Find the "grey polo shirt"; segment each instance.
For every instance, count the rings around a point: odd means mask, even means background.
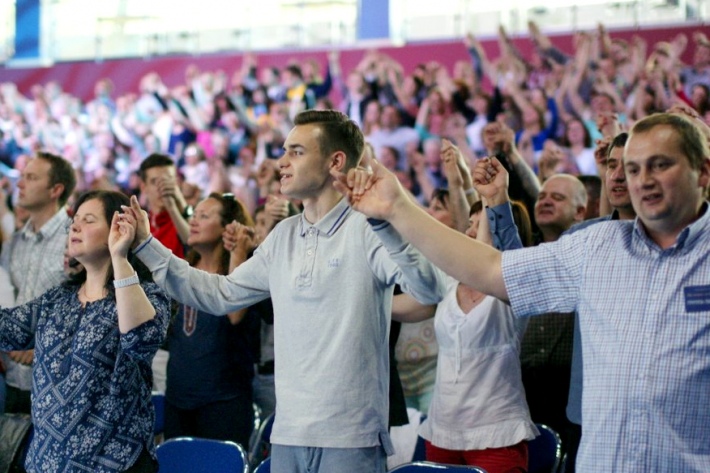
[[[301,214],[280,222],[250,258],[227,276],[209,274],[189,267],[186,262],[175,257],[154,238],[136,252],[153,272],[156,282],[179,301],[214,314],[225,314],[271,296],[274,309],[276,417],[271,438],[273,443],[284,445],[341,448],[382,445],[390,451],[387,430],[389,373],[388,342],[393,286],[397,283],[421,302],[432,304],[442,299],[445,290],[443,274],[401,238],[388,223],[371,226],[362,214],[353,211],[343,199],[319,222],[311,224]]]

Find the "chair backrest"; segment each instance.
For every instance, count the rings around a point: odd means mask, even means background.
[[[562,457],[562,450],[561,439],[559,435],[555,430],[548,426],[543,424],[535,424],[540,432],[539,436],[528,442],[528,473],[557,473]]]
[[[417,439],[414,453],[412,458],[412,462],[418,462],[426,460],[426,443],[424,438],[417,434]],[[426,414],[422,414],[420,420],[420,424],[426,420],[427,416]]]
[[[389,471],[393,473],[472,473],[486,473],[486,471],[480,467],[459,465],[451,465],[428,462],[413,462],[411,463],[403,464]]]
[[[178,437],[166,441],[156,448],[159,466],[159,473],[249,473],[249,467],[246,453],[241,446],[233,442],[187,437]]]
[[[259,427],[257,434],[253,440],[252,446],[250,445],[248,458],[251,466],[253,468],[260,464],[262,461],[270,455],[271,448],[270,437],[274,421],[275,415],[276,414],[272,413],[266,417]]]
[[[33,431],[30,416],[22,414],[0,414],[0,443],[0,473],[13,473],[17,471],[26,471],[22,467],[26,453],[27,448],[31,440]]]
[[[155,413],[154,432],[155,436],[156,435],[162,434],[164,430],[165,416],[165,396],[163,392],[153,391],[151,398]]]
[[[270,468],[270,461],[271,461],[270,457],[268,457],[258,465],[253,471],[253,473],[270,473],[271,469]]]

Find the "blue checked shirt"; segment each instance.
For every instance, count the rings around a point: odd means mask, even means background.
[[[584,367],[582,413],[584,421],[584,431],[577,462],[578,471],[651,472],[707,472],[710,467],[710,263],[710,212],[705,211],[702,217],[682,231],[673,247],[663,250],[648,237],[638,221],[603,222],[549,244],[503,253],[503,275],[514,312],[521,317],[542,313],[579,311]]]

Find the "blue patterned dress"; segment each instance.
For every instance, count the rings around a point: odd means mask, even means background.
[[[28,472],[86,472],[104,473],[124,471],[134,463],[145,448],[154,456],[153,437],[154,412],[151,404],[152,358],[165,338],[169,319],[169,299],[154,283],[143,283],[142,287],[156,311],[156,317],[123,335],[119,332],[115,298],[110,296],[82,307],[75,287],[63,285],[51,289],[37,299],[12,309],[0,309],[0,350],[35,349],[32,394],[32,415],[34,434],[27,457],[26,468]]]

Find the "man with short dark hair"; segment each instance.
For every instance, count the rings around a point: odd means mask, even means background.
[[[184,257],[184,245],[170,216],[168,207],[172,202],[168,202],[171,198],[179,213],[186,219],[190,216],[192,210],[185,200],[177,184],[177,170],[174,162],[167,154],[153,153],[142,162],[139,169],[141,195],[146,197],[146,205],[149,213],[151,226],[151,234],[172,251],[178,257]]]
[[[67,236],[66,230],[70,220],[65,206],[76,185],[76,176],[71,164],[60,156],[40,151],[36,157],[30,160],[22,172],[17,185],[19,190],[17,206],[29,212],[29,219],[22,230],[16,231],[9,242],[2,249],[2,265],[9,273],[16,292],[15,303],[21,305],[39,296],[47,290],[64,282],[63,259]],[[34,350],[3,354],[6,369],[7,394],[5,412],[30,413],[30,395],[32,383],[32,363]]]
[[[284,145],[285,153],[278,161],[282,194],[303,201],[304,213],[282,220],[256,249],[253,256],[225,277],[195,270],[148,236],[147,223],[134,198],[132,203],[137,219],[135,254],[152,269],[156,282],[179,301],[217,315],[249,306],[270,296],[273,302],[276,394],[276,414],[271,439],[273,445],[271,471],[276,473],[309,472],[317,473],[384,472],[391,445],[388,433],[388,394],[389,378],[388,335],[391,315],[390,309],[395,283],[427,305],[437,302],[443,296],[444,282],[441,273],[402,240],[387,222],[368,221],[352,209],[333,186],[333,174],[357,167],[365,142],[357,125],[340,112],[315,110],[299,113]],[[253,232],[236,224],[230,227],[233,238],[249,238]]]

